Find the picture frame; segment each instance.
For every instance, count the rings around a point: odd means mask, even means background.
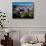
[[[34,2],[13,2],[12,5],[12,18],[15,19],[33,19],[34,17]]]

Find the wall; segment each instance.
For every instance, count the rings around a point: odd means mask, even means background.
[[[8,22],[5,22],[5,26],[8,27],[46,27],[46,8],[45,3],[46,5],[46,0],[1,0],[0,3],[0,10],[3,10],[1,11],[6,12],[7,20],[9,20],[9,24]],[[16,2],[16,1],[20,2],[21,1],[25,2],[23,1],[27,2],[25,1],[30,2],[28,1],[34,2],[35,6],[34,7],[34,19],[24,19],[26,20],[22,19],[12,19],[12,2]]]
[[[46,0],[0,0],[0,11],[2,11],[5,12],[7,17],[6,18],[7,18],[7,21],[5,22],[5,24],[4,24],[5,27],[8,27],[8,29],[11,29],[11,31],[20,31],[20,37],[23,36],[25,34],[29,33],[30,34],[33,31],[34,32],[34,31],[38,31],[39,32],[39,31],[45,31],[44,33],[46,33],[46,5],[45,4],[46,4]],[[34,9],[34,19],[25,19],[25,20],[23,19],[21,20],[21,19],[12,19],[12,2],[16,2],[17,1],[17,2],[23,1],[24,2],[25,1],[26,2],[26,1],[29,2],[31,1],[34,2],[35,5],[35,7],[34,7],[35,9]],[[18,45],[21,45],[19,43],[16,43],[16,44],[18,46]],[[17,33],[16,36],[18,38],[19,37]],[[0,31],[2,31],[2,29],[0,29]],[[3,30],[3,31],[5,31]],[[37,32],[36,32],[37,33]],[[18,39],[17,39],[18,40]],[[18,42],[18,41],[17,41]]]

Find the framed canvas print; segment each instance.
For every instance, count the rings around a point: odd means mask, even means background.
[[[33,19],[34,17],[34,2],[13,2],[12,5],[12,18],[15,19]]]

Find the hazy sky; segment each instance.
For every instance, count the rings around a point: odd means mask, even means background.
[[[13,5],[24,6],[32,6],[33,2],[13,2]]]

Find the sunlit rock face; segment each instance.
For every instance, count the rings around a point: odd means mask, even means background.
[[[17,11],[21,11],[28,12],[29,9],[31,11],[33,7],[29,6],[30,7],[26,6],[21,6],[23,7],[17,7],[16,9]]]

